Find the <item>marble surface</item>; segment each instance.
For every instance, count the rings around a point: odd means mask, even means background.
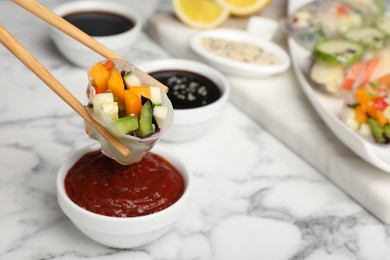
[[[231,101],[247,114],[318,170],[383,222],[390,225],[390,174],[375,167],[368,163],[346,147],[329,129],[319,117],[303,92],[291,65],[290,70],[275,77],[264,78],[260,80],[227,75],[232,87],[232,94]],[[190,39],[199,31],[185,26],[169,13],[160,13],[152,17],[148,24],[147,30],[150,35],[175,57],[203,60],[189,48]],[[286,10],[286,1],[274,1],[262,16],[277,20],[285,15],[279,10]],[[248,19],[239,20],[231,19],[223,26],[247,30]],[[272,39],[288,51],[286,35],[280,28]],[[291,11],[310,0],[294,0],[289,2]],[[167,37],[170,31],[178,32],[179,37]]]
[[[0,87],[2,95],[0,105],[0,259],[133,259],[138,260],[161,259],[276,259],[339,260],[343,259],[377,260],[390,259],[390,228],[372,215],[326,178],[287,147],[231,102],[213,129],[197,140],[183,143],[158,143],[169,149],[183,160],[193,172],[195,185],[189,209],[167,234],[147,246],[130,250],[120,250],[104,247],[85,237],[69,220],[57,205],[55,185],[56,172],[67,154],[92,142],[84,133],[83,122],[72,110],[4,48],[0,45]],[[0,22],[24,44],[76,97],[85,102],[86,71],[73,66],[63,59],[49,40],[47,25],[9,1],[0,1]],[[144,33],[135,49],[126,57],[137,65],[145,61],[172,56]],[[170,1],[161,1],[157,12],[169,10]],[[40,1],[51,8],[63,1]]]

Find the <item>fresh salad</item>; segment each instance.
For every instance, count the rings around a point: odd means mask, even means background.
[[[346,101],[345,108],[343,112],[342,119],[349,127],[353,129],[361,135],[367,138],[373,139],[376,142],[381,144],[390,142],[390,73],[378,79],[369,82],[349,93],[349,97]]]
[[[358,0],[326,1],[315,1],[297,10],[287,20],[287,30],[295,40],[312,53],[308,75],[314,86],[330,94],[341,97],[344,91],[349,91],[385,75],[390,72],[390,48],[388,41],[390,33],[390,18],[384,12],[384,5],[383,0]]]
[[[94,119],[100,123],[130,149],[132,153],[131,158],[124,158],[118,153],[102,138],[92,129],[88,129],[88,134],[93,138],[99,140],[102,145],[103,152],[110,157],[115,159],[123,164],[128,164],[134,162],[139,161],[147,151],[149,151],[171,124],[173,120],[173,108],[171,103],[165,92],[162,88],[162,84],[137,68],[123,60],[115,59],[110,59],[96,63],[88,69],[89,80],[88,93],[89,102],[87,109]]]
[[[379,144],[390,144],[390,46],[389,42],[390,30],[390,18],[384,11],[384,0],[325,0],[312,2],[300,8],[290,15],[286,21],[287,32],[299,44],[309,52],[308,70],[306,74],[313,86],[320,89],[336,98],[342,98],[342,107],[341,120],[349,127],[365,138]]]
[[[310,50],[320,41],[329,38],[339,37],[349,30],[363,25],[363,17],[358,11],[342,1],[330,0],[324,0],[322,1],[314,1],[300,8],[291,14],[284,22],[284,27],[289,34],[291,36],[304,47]]]
[[[317,45],[312,54],[312,62],[309,71],[309,76],[316,87],[329,94],[341,97],[345,91],[349,91],[357,87],[382,76],[390,72],[390,47],[384,46],[378,49],[367,49],[359,42],[343,39],[330,39],[322,42]]]
[[[99,62],[89,69],[92,78],[91,85],[95,93],[90,98],[92,108],[95,114],[103,112],[112,119],[113,127],[119,132],[124,135],[132,135],[142,138],[147,137],[159,130],[159,125],[168,117],[168,108],[162,104],[162,92],[160,86],[143,86],[139,77],[135,75],[132,71],[119,71],[112,60],[107,60],[104,64]]]

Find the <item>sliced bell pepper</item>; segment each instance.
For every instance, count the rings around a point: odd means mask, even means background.
[[[113,70],[110,77],[108,81],[108,89],[112,90],[112,91],[118,98],[121,102],[125,102],[124,92],[125,90],[124,83],[121,75],[117,70]]]
[[[362,106],[357,106],[355,109],[355,114],[354,118],[357,122],[362,123],[367,123],[368,117],[365,111],[364,111]]]

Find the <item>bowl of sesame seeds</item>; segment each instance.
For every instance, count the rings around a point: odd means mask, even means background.
[[[189,43],[191,49],[208,63],[223,72],[232,75],[248,78],[261,78],[273,76],[286,71],[290,65],[290,61],[289,56],[284,49],[272,41],[259,35],[236,29],[221,28],[219,29],[207,30],[196,33],[191,39]]]
[[[230,93],[230,86],[224,75],[210,66],[203,63],[191,60],[181,59],[161,59],[144,63],[139,65],[140,68],[165,85],[170,89],[167,94],[174,108],[174,120],[172,125],[162,138],[163,141],[179,142],[180,141],[188,141],[206,134],[218,120],[217,120],[228,101]]]

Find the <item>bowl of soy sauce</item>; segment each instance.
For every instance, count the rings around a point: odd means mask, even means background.
[[[180,142],[192,140],[208,134],[208,131],[212,131],[212,126],[218,123],[220,117],[229,100],[230,90],[230,85],[225,76],[217,70],[206,64],[192,60],[172,58],[156,60],[140,64],[140,68],[165,85],[169,88],[167,95],[173,105],[174,111],[174,120],[172,125],[164,135],[161,140],[171,142]]]
[[[136,42],[140,34],[142,26],[141,16],[128,5],[110,1],[74,1],[57,6],[52,11],[87,34],[95,39],[121,56],[125,56]],[[53,27],[51,35],[52,40],[61,54],[72,63],[81,67],[88,67],[101,59],[101,56],[92,50]]]

